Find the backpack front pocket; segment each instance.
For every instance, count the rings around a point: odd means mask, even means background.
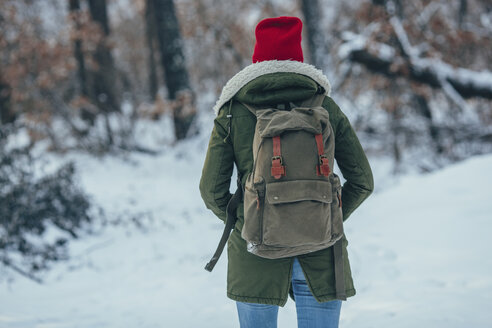
[[[315,245],[322,243],[331,239],[331,217],[332,187],[330,181],[320,180],[297,180],[295,181],[274,182],[266,185],[266,190],[263,217],[263,244],[271,246],[288,247]]]

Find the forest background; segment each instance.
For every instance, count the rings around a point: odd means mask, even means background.
[[[267,0],[255,1],[195,0],[1,0],[0,5],[0,282],[22,277],[42,284],[44,273],[61,261],[70,259],[69,243],[100,226],[133,224],[138,227],[145,226],[145,212],[115,214],[96,201],[78,181],[79,165],[74,158],[81,154],[99,161],[112,158],[131,163],[133,157],[158,158],[167,152],[180,157],[189,143],[204,141],[210,133],[213,106],[223,86],[235,73],[250,64],[254,43],[254,27],[263,17],[298,16],[303,20],[303,47],[306,61],[322,69],[332,83],[332,96],[350,119],[371,161],[379,165],[375,170],[388,179],[405,175],[431,173],[468,158],[492,153],[492,3],[487,0],[311,0],[293,1]],[[171,172],[176,169],[173,165],[159,169]]]

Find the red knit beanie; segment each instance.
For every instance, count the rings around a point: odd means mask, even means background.
[[[283,16],[281,17],[264,19],[258,23],[255,30],[256,42],[254,52],[252,58],[253,63],[269,60],[293,60],[303,62],[303,54],[301,46],[301,41],[302,21],[296,17],[287,17]]]

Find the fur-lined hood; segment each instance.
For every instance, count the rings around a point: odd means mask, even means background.
[[[282,72],[295,73],[305,75],[311,78],[319,84],[325,89],[325,95],[329,96],[331,91],[331,86],[329,81],[322,71],[309,64],[296,61],[283,60],[279,61],[275,60],[265,61],[252,64],[244,68],[229,80],[224,87],[218,100],[213,108],[216,115],[217,115],[221,107],[228,101],[245,85],[255,79],[263,75]]]

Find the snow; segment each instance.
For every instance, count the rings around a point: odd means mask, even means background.
[[[492,175],[487,173],[492,161],[492,155],[472,159],[430,175],[405,177],[395,187],[375,195],[349,220],[347,233],[350,243],[349,250],[354,269],[355,280],[359,295],[344,308],[345,327],[367,327],[367,321],[375,326],[412,327],[489,327],[492,319],[489,309],[492,293],[492,258],[486,254],[492,243],[489,236],[492,208],[488,186],[492,181]]]
[[[68,159],[75,160],[82,185],[111,218],[120,218],[122,224],[99,229],[97,234],[88,235],[70,243],[71,260],[57,265],[43,276],[44,284],[39,284],[18,276],[13,282],[0,284],[0,328],[127,327],[238,327],[234,302],[226,298],[226,253],[211,274],[202,269],[213,253],[224,225],[203,204],[198,191],[198,184],[209,136],[207,132],[176,146],[165,146],[159,156],[136,154],[125,157],[107,157],[100,160],[80,153],[53,160],[60,163]],[[348,250],[357,294],[342,305],[341,327],[489,327],[492,319],[489,309],[492,296],[492,258],[485,253],[492,245],[489,233],[492,228],[490,194],[492,155],[473,158],[429,175],[407,175],[396,180],[387,175],[379,165],[380,159],[371,160],[376,176],[376,192],[347,220],[346,233],[350,244]],[[279,327],[295,327],[295,305],[290,301],[279,311]],[[211,130],[213,115],[201,118]]]

